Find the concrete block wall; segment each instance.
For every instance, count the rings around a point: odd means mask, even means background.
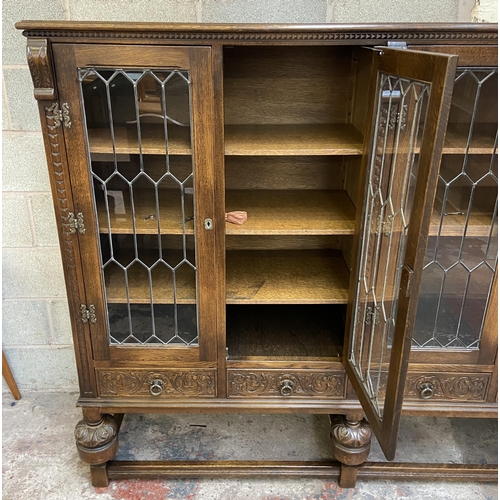
[[[2,93],[3,165],[2,169],[3,317],[3,347],[21,392],[38,391],[77,391],[78,387],[60,254],[36,103],[33,97],[32,84],[25,56],[25,39],[14,27],[15,22],[25,19],[192,22],[288,22],[292,23],[377,22],[439,22],[496,21],[498,0],[424,0],[413,2],[400,0],[242,0],[60,0],[3,0],[2,32],[3,40]],[[3,391],[9,390],[3,381]]]

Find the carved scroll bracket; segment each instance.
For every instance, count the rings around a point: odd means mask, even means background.
[[[27,59],[34,86],[34,95],[37,100],[56,100],[55,81],[48,43],[47,39],[43,38],[28,38],[27,45]]]

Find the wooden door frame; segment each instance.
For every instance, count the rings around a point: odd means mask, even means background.
[[[216,312],[212,306],[212,298],[215,287],[215,266],[213,256],[215,230],[207,231],[204,226],[205,218],[214,218],[214,177],[213,166],[214,140],[212,128],[213,114],[213,85],[211,55],[211,47],[130,46],[106,45],[105,49],[97,44],[64,44],[54,43],[52,47],[60,101],[70,103],[72,127],[65,129],[65,140],[69,166],[72,171],[72,195],[76,212],[84,213],[86,229],[85,235],[78,235],[83,269],[87,303],[95,305],[96,323],[90,325],[94,361],[118,362],[125,360],[142,362],[149,361],[213,361],[217,360],[216,337]],[[89,167],[90,155],[84,126],[85,119],[76,72],[81,67],[152,68],[156,69],[173,67],[189,70],[192,78],[197,83],[191,85],[192,127],[192,154],[195,167],[195,189],[198,194],[195,198],[195,222],[197,262],[197,305],[199,336],[199,346],[186,348],[166,347],[153,347],[139,348],[109,345],[107,315],[101,266],[96,215],[94,206],[92,181]],[[112,63],[119,60],[120,64]]]
[[[412,329],[415,318],[419,285],[425,250],[425,237],[429,226],[436,186],[440,156],[445,134],[445,125],[449,110],[455,74],[457,58],[414,51],[388,49],[382,47],[373,49],[370,95],[374,96],[365,132],[365,141],[362,165],[362,176],[365,186],[375,133],[374,128],[378,98],[377,85],[379,72],[431,83],[426,120],[421,143],[428,146],[420,148],[419,170],[413,199],[422,201],[413,204],[408,231],[406,251],[402,267],[403,271],[398,298],[398,304],[387,386],[382,418],[380,418],[354,368],[349,361],[349,355],[356,294],[362,218],[362,209],[357,212],[353,254],[357,256],[356,263],[351,273],[343,359],[345,369],[377,438],[388,460],[394,459],[412,336]],[[358,201],[357,206],[363,206],[364,190],[362,199]]]

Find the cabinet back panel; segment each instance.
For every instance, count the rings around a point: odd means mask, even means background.
[[[311,235],[305,236],[299,235],[295,236],[257,236],[251,235],[239,236],[226,235],[226,250],[310,250],[333,249],[340,249],[341,245],[342,237],[327,235]]]
[[[351,48],[347,47],[239,47],[224,49],[224,80],[225,124],[298,124],[321,123],[346,123],[350,90]]]
[[[344,175],[342,163],[342,158],[318,156],[302,157],[267,157],[263,156],[243,157],[232,157],[228,156],[225,160],[226,172],[226,189],[301,189],[315,189],[332,190],[343,189],[343,181]]]
[[[227,306],[227,341],[228,353],[231,359],[244,359],[250,357],[260,357],[274,359],[340,358],[342,353],[344,329],[344,306],[318,305],[243,305],[243,306]]]

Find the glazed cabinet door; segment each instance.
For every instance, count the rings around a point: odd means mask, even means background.
[[[182,47],[54,44],[53,50],[60,102],[68,104],[71,124],[64,129],[75,209],[72,223],[81,248],[87,303],[81,305],[82,321],[89,325],[94,359],[97,365],[112,367],[114,363],[167,361],[208,362],[215,360],[215,314],[212,302],[215,279],[213,252],[213,142],[211,130],[213,93],[211,69],[211,49],[206,47]]]
[[[365,141],[364,165],[365,187],[363,203],[356,220],[357,263],[351,274],[350,291],[346,329],[347,337],[344,348],[344,366],[387,458],[394,458],[407,367],[418,296],[418,287],[425,250],[425,242],[429,224],[446,121],[449,110],[456,61],[456,57],[381,48],[372,56],[373,104],[369,140]]]
[[[456,72],[451,111],[449,117],[425,259],[413,344],[412,360],[423,361],[494,365],[498,330],[496,322],[496,272],[498,248],[498,225],[497,221],[498,201],[498,68],[481,65],[480,53],[471,48],[464,57],[460,56],[459,65],[463,59],[467,65],[460,66]],[[487,380],[484,375],[480,389],[469,392],[470,399],[484,399]],[[492,59],[496,61],[497,51],[490,50]]]

